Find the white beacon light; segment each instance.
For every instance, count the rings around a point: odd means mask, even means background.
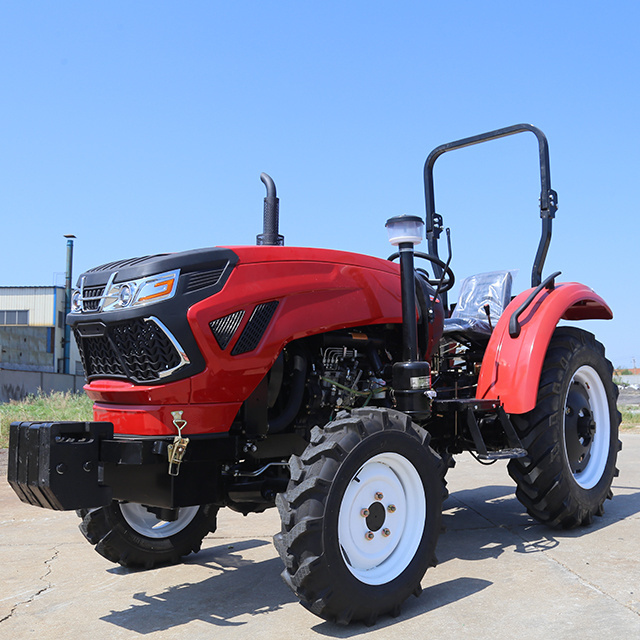
[[[397,246],[407,243],[414,245],[422,243],[424,222],[419,216],[405,214],[393,217],[387,220],[386,225],[389,241],[392,245]]]

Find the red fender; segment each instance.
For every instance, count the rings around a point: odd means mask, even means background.
[[[523,292],[514,299],[503,313],[490,339],[484,356],[477,387],[477,398],[482,399],[500,400],[507,413],[516,414],[526,413],[535,407],[543,362],[554,330],[559,320],[610,319],[614,316],[606,302],[591,289],[579,283],[558,283],[553,290],[543,289],[520,317],[521,332],[517,338],[512,338],[509,333],[509,319],[530,293],[532,289]]]

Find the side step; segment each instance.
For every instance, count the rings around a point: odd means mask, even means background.
[[[527,450],[520,448],[516,448],[512,449],[506,449],[495,451],[490,451],[485,454],[481,453],[477,454],[478,459],[483,460],[491,461],[495,460],[504,459],[521,458],[527,456]]]
[[[492,460],[519,458],[527,456],[527,451],[523,446],[514,428],[500,403],[494,400],[460,399],[434,401],[434,410],[445,412],[454,411],[461,414],[466,414],[466,423],[473,440],[477,453],[477,457],[481,460],[494,461]],[[489,451],[483,438],[476,417],[476,413],[497,415],[505,434],[509,447],[501,450]]]

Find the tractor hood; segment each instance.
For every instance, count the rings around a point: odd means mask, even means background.
[[[207,248],[182,252],[161,254],[125,259],[109,263],[90,269],[79,276],[76,289],[105,287],[108,283],[119,284],[178,270],[180,274],[180,288],[186,292],[195,290],[204,286],[211,286],[220,280],[227,270],[233,267],[238,259],[233,251],[223,248]]]

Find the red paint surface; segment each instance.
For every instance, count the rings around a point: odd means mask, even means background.
[[[173,424],[172,411],[182,411],[182,417],[187,423],[182,431],[183,435],[226,432],[233,421],[242,403],[224,403],[193,405],[187,404],[177,404],[155,405],[151,404],[137,405],[118,405],[99,403],[94,403],[93,412],[95,421],[104,421],[114,423],[114,433],[121,434],[155,436],[178,435],[178,430]]]
[[[553,332],[559,320],[611,319],[613,314],[607,303],[587,286],[577,283],[558,283],[553,291],[544,290],[538,294],[526,311],[520,317],[521,332],[518,338],[512,338],[509,334],[509,318],[529,295],[532,290],[527,290],[516,297],[503,313],[492,335],[485,353],[478,382],[477,399],[500,399],[507,413],[518,414],[526,413],[535,407],[542,366]]]
[[[115,433],[148,435],[174,434],[171,411],[182,410],[188,423],[185,433],[210,433],[227,431],[243,401],[251,394],[288,342],[308,336],[334,330],[372,324],[401,323],[401,309],[399,265],[379,258],[333,250],[287,247],[231,247],[240,259],[221,291],[194,305],[187,311],[187,319],[207,366],[203,372],[185,380],[159,385],[138,385],[116,380],[94,380],[84,388],[95,403],[94,419],[114,422]],[[231,351],[256,305],[273,300],[279,301],[276,311],[257,348],[245,354],[232,356]],[[239,310],[245,311],[242,322],[226,350],[221,350],[212,334],[209,323]]]

